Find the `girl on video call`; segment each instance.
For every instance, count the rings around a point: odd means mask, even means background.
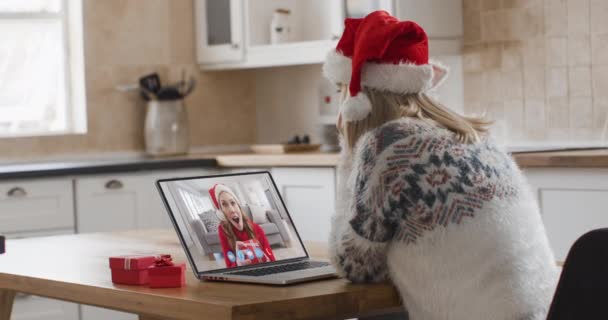
[[[219,211],[218,216],[221,222],[218,228],[218,233],[226,266],[227,268],[264,262],[276,261],[274,255],[264,232],[260,226],[249,219],[249,217],[244,212],[237,196],[230,188],[222,184],[215,184],[209,191],[212,200],[215,206]]]

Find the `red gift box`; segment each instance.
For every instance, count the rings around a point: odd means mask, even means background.
[[[170,288],[183,287],[185,284],[185,264],[174,264],[169,254],[161,257],[163,258],[157,260],[154,266],[150,267],[148,271],[149,277],[149,288]]]
[[[110,257],[109,262],[112,275],[112,282],[117,284],[140,285],[148,284],[149,280],[148,270],[150,266],[153,266],[158,257],[154,256],[130,255],[132,256],[124,256]]]

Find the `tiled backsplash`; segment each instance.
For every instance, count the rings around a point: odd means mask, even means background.
[[[54,136],[0,139],[1,160],[35,158],[40,156],[108,152],[143,151],[143,130],[145,106],[136,93],[127,94],[113,90],[116,85],[136,82],[138,77],[146,73],[157,71],[164,80],[178,80],[184,67],[197,77],[198,83],[196,90],[186,101],[190,125],[191,143],[194,148],[202,146],[251,143],[255,141],[255,120],[254,81],[246,71],[201,73],[196,63],[195,52],[193,10],[193,0],[84,0],[83,6],[88,132],[83,135]]]
[[[464,55],[463,60],[465,100],[465,112],[478,114],[486,112],[490,118],[499,120],[508,133],[511,142],[550,141],[601,141],[607,115],[608,104],[608,0],[464,0]]]

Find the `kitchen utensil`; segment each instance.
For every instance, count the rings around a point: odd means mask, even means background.
[[[157,73],[153,73],[148,75],[147,75],[140,78],[139,81],[140,86],[148,91],[156,94],[161,88],[161,83],[159,75]]]
[[[177,100],[183,99],[184,96],[180,93],[180,90],[178,85],[172,85],[170,86],[165,86],[161,88],[160,89],[157,93],[157,98],[162,101]]]
[[[184,97],[188,96],[193,90],[196,84],[196,82],[195,78],[191,77],[188,82],[187,85],[185,85],[182,95]]]
[[[319,150],[321,145],[319,144],[259,144],[257,145],[252,145],[251,149],[254,153],[265,154],[274,154],[297,153],[314,152]]]

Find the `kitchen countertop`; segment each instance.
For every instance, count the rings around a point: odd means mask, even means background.
[[[339,157],[338,153],[326,153],[316,152],[314,153],[302,153],[280,154],[241,154],[219,155],[216,158],[217,162],[220,167],[265,167],[288,166],[319,167],[327,166],[330,167],[337,165]]]
[[[191,154],[183,156],[160,158],[135,157],[127,159],[122,159],[98,161],[61,161],[32,163],[0,164],[0,179],[38,178],[43,177],[89,174],[96,174],[153,170],[213,167],[239,168],[256,167],[332,167],[337,165],[339,157],[338,153],[318,153],[266,154],[240,153],[230,154]],[[525,168],[554,167],[582,168],[608,168],[608,149],[596,149],[592,150],[525,152],[512,153],[513,157],[520,167]]]
[[[0,179],[34,178],[58,176],[89,174],[97,174],[123,172],[131,172],[148,170],[176,169],[202,167],[214,167],[218,165],[215,157],[211,156],[194,157],[186,156],[184,157],[156,158],[146,158],[142,157],[138,158],[97,161],[74,161],[64,162],[60,161],[48,162],[22,163],[0,165]]]
[[[584,168],[608,168],[608,149],[596,149],[592,150],[584,150],[532,152],[519,153],[513,154],[513,156],[520,167],[527,168],[550,167]]]

